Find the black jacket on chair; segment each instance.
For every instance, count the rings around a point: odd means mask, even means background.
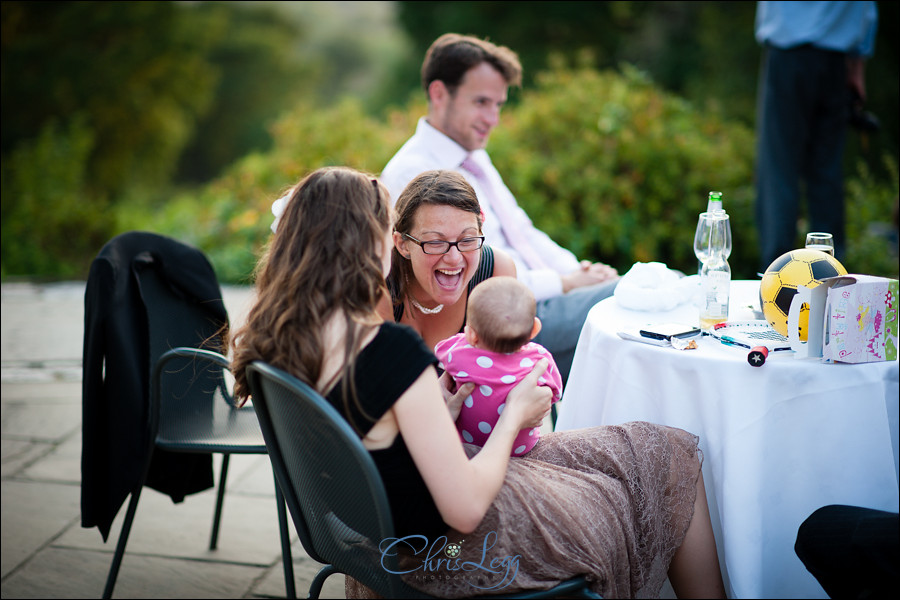
[[[228,318],[217,279],[211,265],[201,251],[170,238],[147,232],[129,232],[116,237],[106,244],[92,263],[85,293],[83,365],[83,430],[81,500],[82,527],[98,527],[105,542],[115,517],[125,500],[140,480],[151,444],[148,418],[151,367],[157,357],[151,357],[147,315],[136,274],[140,269],[155,268],[174,292],[200,304],[217,323],[228,324]],[[209,454],[187,455],[154,450],[146,485],[170,496],[174,502],[181,502],[186,495],[213,487],[212,460]]]

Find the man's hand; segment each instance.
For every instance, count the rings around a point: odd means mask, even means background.
[[[605,264],[599,262],[593,263],[585,260],[580,262],[580,269],[571,273],[562,276],[563,292],[566,293],[576,288],[593,285],[610,281],[614,279],[618,278],[617,270]]]
[[[860,106],[866,102],[866,90],[864,70],[865,63],[863,58],[856,56],[846,58],[847,70],[847,84],[853,91],[856,99]]]

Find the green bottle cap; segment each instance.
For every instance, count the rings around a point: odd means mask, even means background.
[[[707,212],[712,213],[721,211],[724,212],[722,204],[722,193],[717,191],[710,191],[708,201]]]

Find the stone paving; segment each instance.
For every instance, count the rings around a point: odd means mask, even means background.
[[[2,283],[2,344],[2,509],[0,567],[2,571],[2,598],[100,598],[125,511],[123,506],[105,545],[97,529],[80,527],[81,379],[84,281],[48,284]],[[143,491],[115,590],[115,598],[256,598],[285,597],[272,473],[267,456],[232,456],[217,551],[207,550],[216,493],[212,490],[192,495],[179,505],[148,487]],[[297,596],[304,597],[319,565],[305,554],[294,533],[292,546]],[[233,324],[241,322],[253,294],[250,288],[224,286],[223,295]],[[322,598],[343,598],[343,577],[336,575],[327,579]]]

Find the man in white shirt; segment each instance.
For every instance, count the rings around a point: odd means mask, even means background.
[[[423,171],[435,169],[455,170],[464,175],[475,190],[485,216],[483,230],[486,243],[509,254],[516,263],[518,278],[531,288],[538,302],[538,316],[544,325],[536,341],[553,353],[564,379],[568,376],[576,343],[588,311],[595,304],[613,293],[619,274],[606,264],[581,261],[534,226],[504,183],[485,150],[490,133],[499,122],[500,111],[507,99],[508,86],[521,84],[521,67],[517,55],[510,49],[468,36],[445,34],[436,40],[426,54],[422,69],[422,82],[428,97],[428,115],[420,120],[415,133],[385,166],[380,178],[395,201],[409,181]]]

